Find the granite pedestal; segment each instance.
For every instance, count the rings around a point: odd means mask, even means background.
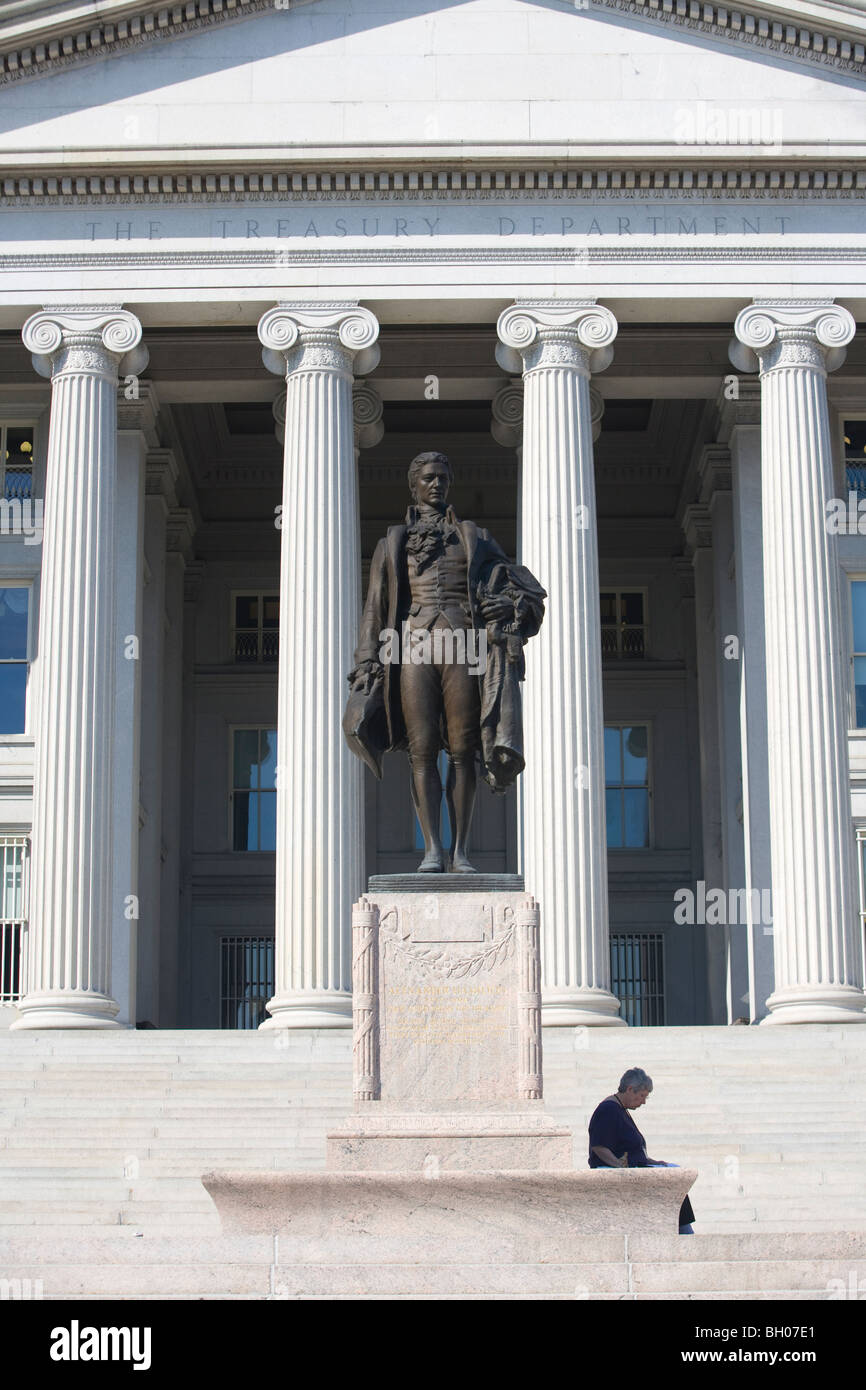
[[[207,1174],[202,1181],[216,1203],[226,1232],[270,1232],[301,1269],[402,1260],[416,1267],[468,1258],[489,1267],[574,1259],[582,1240],[603,1233],[677,1233],[679,1209],[697,1174],[684,1169],[574,1170],[572,1132],[545,1115],[542,1092],[539,908],[519,880],[460,875],[410,875],[375,879],[353,910],[353,1113],[328,1137],[326,1174]]]
[[[532,898],[512,884],[518,879],[456,874],[393,876],[382,889],[377,879],[353,910],[354,1114],[328,1138],[328,1168],[337,1171],[485,1171],[570,1169],[572,1165],[572,1135],[544,1114],[542,1098],[539,909]]]

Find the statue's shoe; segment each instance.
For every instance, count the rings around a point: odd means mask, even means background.
[[[452,862],[451,867],[451,872],[458,873],[474,874],[478,871],[471,864],[467,858],[463,857],[455,857]]]
[[[425,856],[417,870],[418,873],[441,873],[445,871],[445,865],[442,856],[435,853],[432,853]]]

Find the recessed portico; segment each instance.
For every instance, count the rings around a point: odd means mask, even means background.
[[[351,630],[372,543],[386,514],[404,497],[407,460],[430,440],[449,454],[456,472],[455,507],[473,508],[513,553],[529,554],[543,582],[555,576],[577,597],[583,645],[553,620],[535,673],[545,713],[531,714],[537,783],[518,800],[489,798],[478,819],[478,866],[550,877],[542,933],[548,1023],[619,1023],[611,979],[611,943],[637,961],[642,937],[662,940],[667,1016],[693,1021],[753,1009],[757,1018],[780,979],[772,974],[773,929],[800,932],[804,944],[786,980],[806,1009],[839,992],[846,1022],[862,1013],[852,866],[839,872],[838,937],[827,936],[824,914],[774,928],[753,914],[741,922],[674,922],[677,890],[768,891],[761,820],[738,809],[748,765],[750,808],[759,806],[762,731],[738,709],[726,719],[728,610],[750,601],[736,583],[746,560],[723,525],[725,495],[744,524],[755,525],[754,477],[744,474],[746,409],[759,409],[749,377],[731,372],[727,355],[735,314],[711,324],[658,322],[671,304],[642,297],[603,302],[520,292],[511,303],[446,301],[437,320],[408,325],[410,303],[367,296],[280,301],[276,288],[271,323],[294,322],[299,336],[278,351],[303,354],[306,331],[320,356],[331,333],[336,355],[313,370],[339,372],[340,390],[318,398],[307,383],[279,413],[287,466],[282,465],[272,408],[281,390],[262,365],[255,329],[197,325],[217,312],[209,300],[183,312],[192,323],[142,329],[152,361],[141,383],[149,415],[138,405],[149,522],[138,599],[152,605],[154,574],[162,575],[165,633],[160,663],[140,662],[136,738],[152,807],[126,805],[127,822],[145,815],[135,896],[140,901],[134,982],[148,1009],[118,1020],[212,1024],[226,1003],[226,960],[244,958],[246,998],[255,990],[248,943],[276,940],[271,1027],[349,1024],[348,917],[338,905],[371,872],[413,868],[418,858],[405,770],[392,769],[381,789],[369,778],[360,806],[326,770],[342,765],[339,726],[320,717],[328,699],[341,706],[347,657],[322,615],[341,610]],[[509,343],[509,313],[568,335],[589,315],[617,329],[611,361],[578,410],[545,395],[537,363],[497,358],[497,343]],[[352,409],[352,371],[367,343],[342,344],[340,324],[357,318],[382,351],[378,366],[368,358],[361,392],[381,401],[384,432],[369,448],[352,448],[372,406]],[[323,500],[339,496],[346,513],[337,541],[321,550],[331,578],[298,549],[330,515]],[[855,390],[862,350],[855,339],[841,374],[814,376],[834,430],[833,387]],[[308,893],[296,863],[280,893],[274,884],[274,850],[249,839],[267,824],[273,773],[276,861],[309,863]],[[711,870],[716,828],[726,817],[751,868],[738,871],[733,839],[716,872]],[[747,629],[749,699],[767,683],[751,625]],[[129,921],[115,902],[110,933],[115,960],[129,952]],[[579,355],[600,346],[575,339],[577,359],[552,366],[559,382],[570,369],[590,389]],[[263,615],[268,596],[279,596],[278,662]],[[314,613],[303,624],[284,587],[290,575]],[[550,489],[568,484],[568,515],[582,524],[565,526]],[[21,373],[23,354],[10,335],[4,350],[7,373]],[[309,731],[282,703],[311,699]],[[146,321],[157,312],[129,294],[122,310]],[[255,624],[239,626],[239,597],[259,603]],[[53,413],[51,451],[67,449],[63,418]],[[849,799],[847,769],[837,760],[839,805]],[[331,482],[325,469],[327,440],[340,441]],[[328,849],[338,802],[343,850]],[[40,991],[38,950],[27,979],[35,1001]],[[842,702],[848,685],[841,659],[832,682]],[[31,941],[51,939],[51,923],[31,923]],[[708,304],[685,299],[678,308],[685,321]],[[828,476],[844,487],[832,441]],[[297,782],[289,773],[297,763],[320,771]],[[780,830],[782,837],[796,832],[789,806]],[[304,497],[314,506],[306,525],[297,520]],[[267,730],[277,730],[274,757],[266,749]],[[838,313],[829,297],[818,305],[826,317]],[[567,695],[580,680],[585,706]],[[808,574],[792,550],[784,562]],[[58,825],[63,797],[51,794]]]

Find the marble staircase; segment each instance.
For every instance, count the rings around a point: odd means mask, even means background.
[[[262,1237],[221,1239],[219,1218],[199,1179],[208,1170],[312,1170],[324,1167],[325,1135],[350,1109],[351,1038],[345,1030],[254,1033],[172,1031],[0,1033],[0,1280],[43,1280],[44,1297],[265,1297],[608,1298],[859,1298],[866,1289],[866,1188],[862,1181],[866,1120],[858,1101],[866,1057],[866,1027],[773,1027],[769,1028],[547,1029],[544,1035],[546,1108],[575,1131],[575,1165],[584,1167],[587,1116],[628,1066],[643,1066],[653,1077],[656,1089],[637,1117],[652,1155],[699,1169],[692,1197],[699,1223],[696,1237],[588,1237],[569,1265],[473,1266],[470,1250],[434,1267],[399,1250],[338,1267],[293,1261]]]

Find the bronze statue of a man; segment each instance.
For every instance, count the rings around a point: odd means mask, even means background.
[[[380,778],[384,752],[408,749],[413,800],[424,837],[425,853],[418,872],[443,872],[448,868],[439,830],[442,787],[436,761],[443,747],[449,756],[446,795],[452,832],[452,872],[475,873],[467,853],[475,798],[479,755],[485,778],[495,791],[504,792],[524,767],[519,683],[524,675],[523,647],[543,621],[545,592],[526,568],[512,563],[485,529],[458,519],[446,501],[453,474],[445,454],[430,452],[418,455],[409,466],[408,481],[412,500],[404,524],[392,526],[375,549],[343,726],[349,745]]]

